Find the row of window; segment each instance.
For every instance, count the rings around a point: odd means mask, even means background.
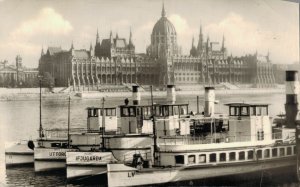
[[[225,152],[213,153],[199,154],[197,160],[196,156],[198,155],[189,155],[187,157],[187,163],[185,161],[185,155],[176,155],[175,158],[175,163],[177,164],[192,164],[201,163],[199,164],[208,163],[219,163],[231,161],[241,161],[257,159],[266,159],[279,157],[288,156],[292,155],[296,153],[296,146],[291,146],[287,147],[280,147],[269,149],[261,149],[254,151],[255,150],[241,151]]]

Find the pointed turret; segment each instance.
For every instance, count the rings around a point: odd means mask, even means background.
[[[93,56],[94,56],[94,52],[92,44],[92,41],[90,44],[90,55]]]
[[[224,53],[225,49],[225,38],[223,33],[222,44],[221,51],[223,51]]]
[[[130,28],[129,41],[129,47],[132,48],[134,47],[132,40],[132,35],[131,26]]]
[[[195,46],[194,45],[194,35],[192,39],[192,44],[191,48],[190,53],[191,56],[196,57],[197,55],[197,50]]]
[[[199,36],[198,47],[197,45],[198,52],[200,50],[201,51],[203,47],[203,35],[202,30],[202,26],[200,23],[200,29]]]
[[[44,52],[43,47],[42,45],[41,56],[45,55],[44,54]]]
[[[161,12],[162,17],[166,17],[166,12],[164,7],[164,3],[163,2],[162,9],[162,14]]]
[[[191,46],[193,49],[194,45],[194,35],[192,38],[192,46]]]
[[[73,50],[74,49],[73,40],[72,41],[70,50]]]
[[[210,39],[208,34],[206,44],[206,49],[208,50],[210,46]]]
[[[97,29],[96,40],[96,44],[99,43],[100,43],[100,39],[98,31],[98,27]]]

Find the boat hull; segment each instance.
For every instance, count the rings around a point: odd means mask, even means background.
[[[69,151],[76,151],[76,149],[62,148],[35,148],[34,153],[34,166],[35,172],[51,171],[52,170],[65,169],[66,165],[66,152]]]
[[[107,164],[116,161],[113,156],[111,152],[67,152],[66,157],[67,157],[66,161],[67,165],[67,180],[69,181],[93,176],[98,175],[106,174],[107,170]]]
[[[135,168],[128,167],[121,164],[108,164],[108,186],[136,186],[154,184],[170,183],[171,182],[184,181],[201,179],[233,175],[250,173],[265,170],[275,169],[279,169],[285,167],[295,167],[296,159],[295,155],[292,157],[288,157],[277,159],[263,160],[259,161],[243,162],[239,163],[223,164],[204,166],[197,165],[193,166],[173,168],[157,169],[144,169],[139,171]]]
[[[5,151],[5,160],[6,166],[25,165],[29,165],[34,163],[34,151],[28,148],[27,144],[16,144],[6,150]]]

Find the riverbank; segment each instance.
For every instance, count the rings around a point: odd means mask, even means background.
[[[63,100],[67,99],[70,93],[71,99],[97,99],[105,97],[106,98],[126,98],[124,97],[130,98],[132,94],[130,91],[112,92],[100,92],[96,91],[90,92],[50,92],[46,89],[42,89],[42,100],[52,99],[59,100]],[[273,94],[278,93],[283,95],[285,91],[283,86],[278,88],[251,88],[229,89],[216,89],[216,95],[254,95]],[[16,89],[10,90],[12,89],[7,89],[4,91],[3,87],[0,91],[0,101],[12,101],[19,100],[17,101],[28,100],[39,100],[39,89],[33,88],[32,90],[28,89],[17,92]],[[194,96],[198,95],[200,96],[204,95],[204,89],[198,90],[182,90],[176,91],[176,94],[180,96]],[[166,96],[166,91],[153,91],[153,96],[156,97],[161,98]],[[150,97],[150,92],[146,91],[141,91],[141,97]],[[55,91],[62,90],[57,88],[56,87]]]
[[[216,89],[215,92],[216,95],[254,95],[261,94],[259,95],[266,94],[273,94],[278,93],[282,94],[286,91],[282,88],[249,88],[245,89],[236,89],[232,90],[224,89]],[[77,93],[76,96],[77,96],[84,99],[89,99],[107,97],[131,97],[132,93],[130,92],[84,92],[80,93]],[[203,89],[198,91],[192,90],[194,91],[184,90],[176,91],[176,94],[182,96],[193,96],[200,95],[200,96],[204,95],[204,91]],[[165,97],[166,95],[166,91],[153,91],[153,96],[156,97]],[[151,92],[145,92],[141,91],[141,97],[150,97]]]

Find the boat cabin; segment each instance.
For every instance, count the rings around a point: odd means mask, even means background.
[[[236,103],[230,103],[226,104],[229,108],[229,115],[228,134],[229,142],[243,141],[242,142],[246,141],[250,141],[254,142],[257,141],[272,140],[272,127],[270,119],[268,115],[268,104],[258,104]]]
[[[119,128],[122,134],[152,134],[153,132],[152,112],[152,106],[150,105],[121,105],[120,108],[120,124]],[[157,106],[155,104],[154,107],[154,111]]]
[[[107,132],[110,131],[117,131],[117,118],[116,107],[107,108],[89,107],[87,109],[87,126],[88,132],[98,132],[104,130]]]
[[[190,123],[188,119],[184,119],[189,116],[188,111],[188,104],[164,104],[156,107],[155,113],[156,121],[156,126],[157,136],[166,136],[185,135],[189,135],[190,133]]]

